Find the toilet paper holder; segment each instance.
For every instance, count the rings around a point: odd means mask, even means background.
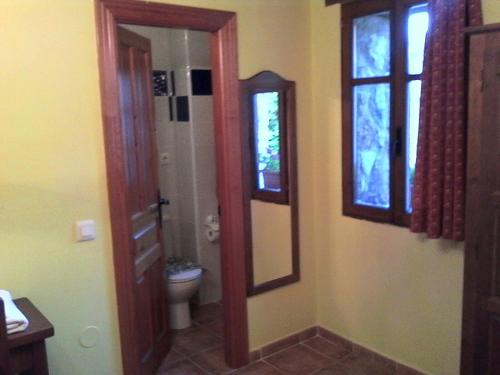
[[[205,235],[208,241],[214,243],[212,242],[216,242],[219,238],[219,229],[220,229],[218,216],[214,214],[208,214],[205,220]]]
[[[208,214],[205,220],[205,226],[212,230],[217,231],[219,231],[220,228],[219,223],[219,219],[217,215],[213,214]]]

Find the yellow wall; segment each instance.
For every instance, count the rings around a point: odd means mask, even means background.
[[[0,46],[4,52],[0,60],[0,121],[2,128],[0,146],[0,287],[12,291],[15,296],[29,296],[56,326],[56,336],[47,342],[51,375],[112,375],[121,373],[115,297],[100,106],[94,9],[92,0],[29,0],[13,1],[1,0],[0,5]],[[312,172],[306,167],[312,163],[309,100],[310,87],[309,8],[307,2],[300,0],[181,0],[168,2],[237,11],[240,54],[240,78],[247,78],[263,69],[273,69],[288,79],[297,81],[299,142],[301,178],[301,233],[303,282],[249,299],[250,346],[255,347],[315,324],[314,281],[314,266],[312,242],[312,186],[306,182],[312,179]],[[96,219],[98,235],[96,242],[76,243],[73,237],[73,224],[77,219]],[[80,331],[90,325],[96,325],[101,331],[101,340],[95,348],[85,350],[77,344]],[[284,320],[283,311],[291,311]]]
[[[1,47],[4,52],[0,60],[0,121],[2,132],[0,147],[0,287],[12,291],[15,296],[28,296],[50,319],[56,327],[56,338],[48,340],[51,374],[117,374],[119,364],[116,312],[110,239],[99,98],[97,60],[93,9],[90,1],[2,1],[0,5]],[[74,243],[72,224],[77,220],[95,218],[98,224],[98,239],[92,242]],[[99,345],[92,349],[83,349],[77,342],[81,330],[90,325],[99,326],[102,336]]]
[[[487,23],[496,23],[500,22],[500,0],[482,0],[483,8],[484,22]]]
[[[320,324],[356,342],[399,361],[436,375],[457,375],[459,366],[463,271],[463,245],[445,241],[431,241],[410,233],[407,229],[348,218],[341,215],[341,135],[340,6],[324,8],[324,0],[313,0],[311,4],[312,86],[312,98],[314,145],[315,224],[316,274],[318,319]],[[500,21],[500,0],[484,0],[486,22]]]

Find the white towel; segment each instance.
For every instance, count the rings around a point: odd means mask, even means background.
[[[26,330],[29,324],[28,320],[25,316],[17,307],[14,303],[11,295],[8,291],[4,290],[0,290],[0,298],[2,298],[4,302],[6,320],[7,334],[17,333]]]

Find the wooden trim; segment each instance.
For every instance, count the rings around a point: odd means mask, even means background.
[[[218,196],[221,209],[221,246],[226,362],[233,367],[240,367],[248,363],[248,337],[245,276],[245,244],[241,149],[239,120],[237,43],[236,28],[236,17],[235,13],[130,0],[95,0],[100,66],[101,92],[110,212],[113,245],[115,276],[123,367],[125,375],[138,375],[138,351],[136,347],[140,333],[135,331],[133,303],[134,295],[129,291],[134,290],[133,257],[124,257],[122,253],[131,253],[132,246],[130,234],[132,230],[128,217],[128,206],[124,184],[126,176],[118,94],[117,65],[117,38],[116,31],[118,22],[163,27],[187,28],[211,32],[213,75]]]
[[[240,81],[240,94],[242,98],[242,115],[245,180],[245,221],[247,238],[246,247],[247,293],[251,296],[272,290],[300,280],[300,268],[298,194],[297,145],[296,110],[296,101],[295,82],[286,80],[274,72],[263,71],[248,79]],[[292,274],[254,286],[251,217],[251,210],[250,203],[252,198],[274,203],[289,204],[291,211],[292,247],[291,251],[292,261]],[[284,195],[263,195],[269,192],[256,191],[254,146],[252,140],[253,126],[251,94],[269,91],[278,91],[280,95],[280,120],[281,148],[284,152],[280,155],[286,168],[282,168],[281,183]]]
[[[352,80],[352,43],[353,39],[352,34],[352,19],[350,13],[350,8],[342,7],[341,12],[341,29],[342,33],[341,40],[341,57],[342,113],[342,147],[341,151],[342,159],[342,192],[343,214],[348,215],[352,214],[351,209],[353,206],[353,179],[352,156],[353,147],[352,146],[352,112],[353,108],[352,95],[352,88],[350,83]]]
[[[292,246],[292,274],[272,280],[257,285],[251,284],[247,292],[247,296],[252,296],[267,292],[290,284],[296,282],[300,280],[300,275],[293,270],[295,268],[294,266],[293,245]],[[252,267],[252,273],[253,271],[253,265]]]
[[[406,193],[406,176],[405,172],[406,168],[406,147],[407,85],[406,79],[407,63],[407,33],[402,30],[406,30],[407,20],[405,16],[408,9],[404,3],[396,1],[394,10],[391,19],[391,34],[392,78],[391,103],[392,107],[391,120],[391,148],[390,152],[391,170],[391,205],[393,212],[393,222],[396,224],[402,224],[404,220],[406,201],[405,197]]]
[[[220,11],[216,10],[183,6],[131,0],[96,0],[96,4],[102,3],[105,8],[112,16],[115,23],[125,23],[149,26],[176,28],[184,28],[202,31],[212,32],[216,32],[235,16],[234,12]]]
[[[212,35],[212,64],[214,95],[214,104],[216,143],[218,197],[221,210],[221,255],[223,290],[225,352],[227,363],[232,367],[240,367],[248,363],[249,355],[246,288],[244,202],[242,153],[241,142],[239,90],[237,48],[237,30],[236,15],[232,16],[217,32]]]
[[[342,5],[342,14],[345,14],[345,16],[351,18],[355,18],[386,11],[393,11],[394,0],[356,0],[357,4],[352,4],[352,2],[349,2]]]
[[[253,264],[253,243],[251,218],[252,182],[252,172],[251,165],[252,161],[250,149],[251,149],[250,138],[250,126],[248,126],[248,120],[250,117],[248,101],[244,99],[247,97],[247,90],[244,81],[240,81],[240,89],[241,117],[243,160],[244,175],[243,180],[247,183],[244,183],[245,234],[246,281],[246,287],[247,293],[254,287]]]
[[[395,31],[394,35],[395,45],[395,71],[394,90],[395,94],[394,109],[393,138],[399,129],[401,135],[400,144],[401,151],[399,155],[393,155],[393,168],[394,172],[393,183],[393,194],[394,220],[393,224],[401,226],[409,227],[411,215],[406,212],[406,165],[407,145],[406,141],[408,128],[407,117],[408,84],[414,80],[422,80],[423,72],[419,74],[408,74],[407,69],[408,61],[407,56],[408,46],[407,31],[408,13],[411,7],[428,3],[426,0],[405,0],[395,2],[395,10],[394,19]]]
[[[422,80],[423,75],[422,73],[420,74],[406,74],[406,81],[409,82],[416,80]]]
[[[469,35],[477,34],[482,33],[496,32],[500,31],[500,23],[495,23],[491,24],[488,24],[480,26],[469,27],[465,28],[465,33]]]
[[[372,84],[387,83],[391,83],[391,79],[390,75],[385,77],[379,77],[359,78],[352,78],[351,80],[351,84],[352,86],[357,85],[367,85]]]
[[[335,5],[340,4],[346,4],[355,2],[360,0],[325,0],[325,6]]]
[[[404,8],[408,9],[416,5],[428,4],[429,2],[429,0],[403,0],[401,3]]]
[[[294,82],[285,80],[280,76],[270,71],[263,71],[246,80],[241,80],[242,94],[241,102],[244,102],[246,107],[244,120],[248,129],[247,135],[250,145],[249,149],[250,153],[247,159],[249,168],[251,184],[251,198],[267,202],[288,205],[290,200],[289,193],[289,164],[288,160],[289,156],[287,138],[289,123],[296,120],[287,113],[287,108],[291,105],[287,101],[288,92],[294,86]],[[279,104],[280,158],[280,183],[281,191],[277,192],[259,189],[257,178],[255,144],[255,121],[253,107],[253,95],[266,92],[278,92],[279,96]]]
[[[289,190],[291,211],[292,259],[292,272],[291,279],[288,283],[296,282],[300,280],[300,240],[299,235],[300,231],[299,216],[299,197],[298,174],[298,161],[297,138],[296,107],[296,88],[294,82],[286,93],[287,96],[286,103],[288,103],[286,108],[288,121],[287,129],[288,133],[286,138],[288,149],[288,168]]]

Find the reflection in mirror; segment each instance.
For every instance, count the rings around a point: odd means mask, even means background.
[[[292,273],[292,264],[291,249],[292,247],[290,206],[284,205],[278,205],[255,200],[251,200],[251,207],[252,218],[251,223],[252,227],[253,277],[253,281],[254,285],[261,285],[271,280],[278,279],[285,277]]]
[[[249,105],[250,111],[247,123],[251,127],[249,141],[252,156],[251,169],[252,198],[268,202],[287,204],[289,200],[288,191],[288,174],[286,128],[287,120],[285,112],[285,98],[283,90],[274,89],[268,90],[263,84],[256,92],[252,92],[249,96]]]
[[[282,190],[280,180],[280,136],[279,105],[279,93],[275,91],[271,92],[258,93],[253,95],[253,109],[254,117],[253,128],[254,126],[255,151],[256,157],[254,161],[256,174],[257,189],[278,192]]]
[[[285,80],[274,73],[266,71],[258,74],[250,79],[241,81],[241,96],[245,158],[245,193],[247,268],[247,287],[248,295],[255,295],[299,280],[298,212],[295,119],[295,82]]]

